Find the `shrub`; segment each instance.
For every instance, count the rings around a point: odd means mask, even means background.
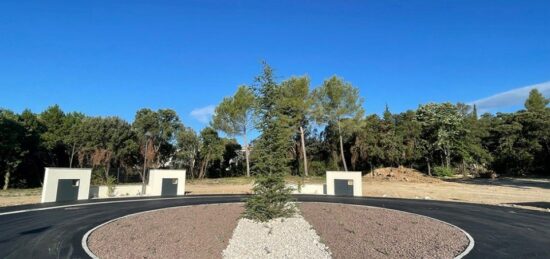
[[[311,176],[323,176],[326,174],[327,168],[326,164],[324,162],[320,161],[310,161],[309,168],[309,172]]]
[[[296,208],[294,204],[289,202],[294,200],[291,195],[292,189],[286,187],[283,176],[279,174],[270,174],[265,176],[261,175],[256,176],[253,191],[254,191],[254,195],[247,199],[245,205],[244,217],[255,221],[264,222],[275,218],[284,217],[292,217],[296,212]]]
[[[439,166],[438,167],[434,167],[433,172],[435,176],[442,177],[450,177],[454,175],[453,169],[449,167],[445,167]]]

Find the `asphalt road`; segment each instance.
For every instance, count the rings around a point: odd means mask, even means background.
[[[0,208],[0,258],[89,258],[81,246],[82,238],[87,231],[106,221],[132,213],[168,207],[201,204],[237,202],[242,201],[246,196],[238,195],[226,195],[222,196],[188,196],[162,200],[130,199],[116,199],[117,203],[106,203],[99,201],[72,203],[70,207],[59,208],[60,204],[30,205],[4,208]],[[475,247],[466,258],[550,258],[550,213],[503,207],[447,202],[416,200],[317,196],[296,196],[298,201],[309,202],[332,202],[374,206],[395,209],[429,216],[455,225],[467,231],[475,239]],[[12,213],[20,210],[30,210],[22,213]]]

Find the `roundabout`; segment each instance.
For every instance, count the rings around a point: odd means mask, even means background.
[[[192,196],[164,198],[121,199],[99,200],[62,204],[58,203],[1,208],[0,213],[0,258],[90,258],[82,245],[83,238],[87,232],[108,221],[131,214],[166,208],[194,205],[232,203],[240,202],[248,196],[242,195],[224,195],[220,196]],[[548,258],[550,254],[550,218],[547,213],[504,207],[448,202],[413,200],[298,195],[296,199],[304,204],[313,204],[312,202],[334,203],[367,206],[397,210],[429,217],[457,226],[471,235],[475,241],[475,245],[465,258],[504,258],[511,257]]]

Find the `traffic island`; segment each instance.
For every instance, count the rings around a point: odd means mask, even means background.
[[[92,254],[100,258],[246,258],[282,255],[291,258],[302,257],[304,249],[322,257],[343,258],[453,258],[463,256],[474,246],[468,234],[459,228],[441,221],[420,215],[374,207],[325,203],[302,203],[298,205],[301,216],[288,219],[274,219],[266,223],[254,222],[239,218],[243,210],[242,203],[232,204],[191,206],[165,209],[132,215],[115,220],[96,229],[84,241]],[[255,241],[246,249],[242,249],[242,238]],[[238,225],[259,229],[253,233],[237,228]],[[278,238],[282,235],[286,238]]]

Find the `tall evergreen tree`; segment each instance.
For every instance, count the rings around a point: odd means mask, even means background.
[[[289,171],[289,160],[287,154],[291,147],[292,143],[292,128],[290,124],[290,119],[281,108],[281,87],[275,82],[272,68],[264,62],[263,73],[256,78],[256,84],[255,88],[257,103],[257,111],[258,121],[256,126],[261,133],[254,147],[254,161],[253,171],[256,176],[253,189],[254,195],[246,200],[244,216],[251,219],[259,221],[265,221],[279,217],[286,217],[291,215],[295,212],[295,208],[290,202],[292,199],[291,194],[291,190],[285,186],[284,177]]]

